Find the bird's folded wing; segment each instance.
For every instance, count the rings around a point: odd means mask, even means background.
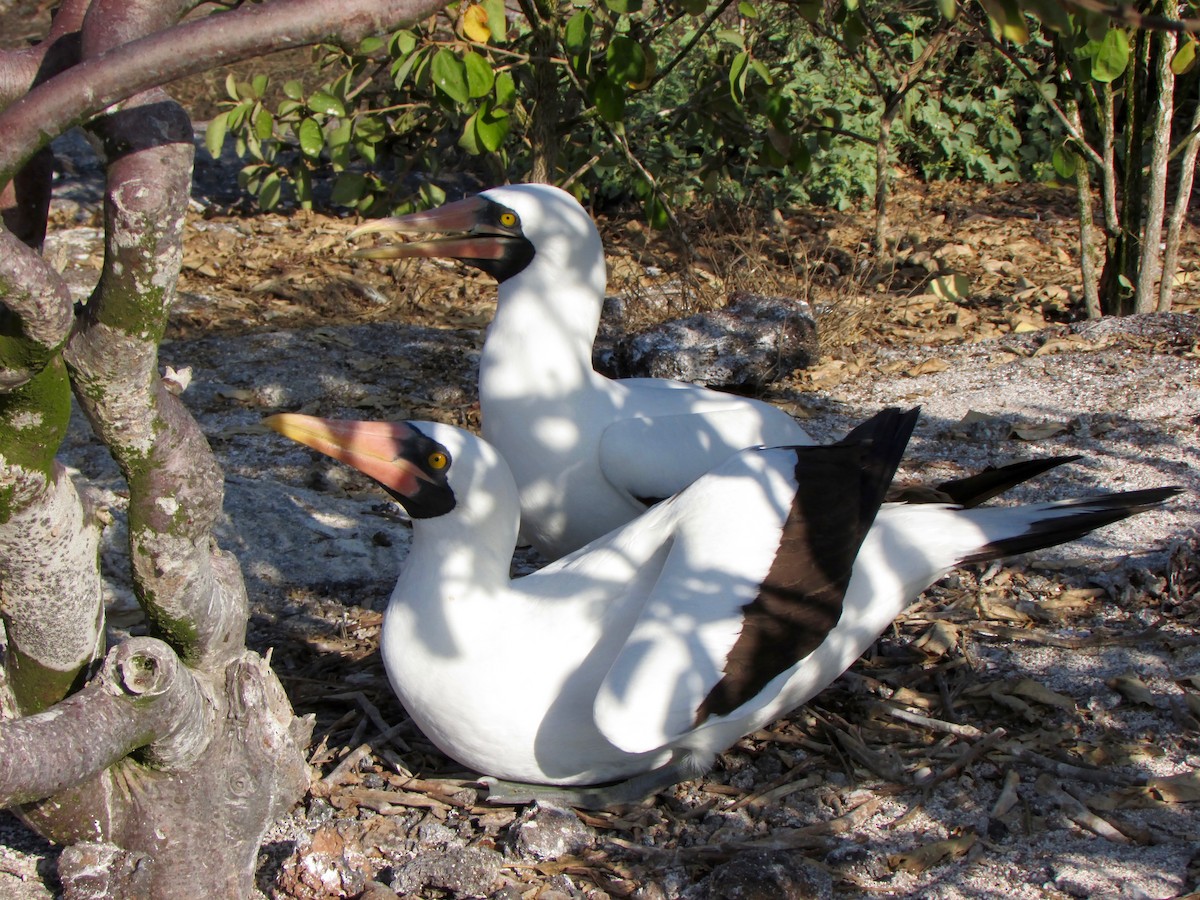
[[[741,453],[695,484],[673,502],[677,508],[670,551],[636,621],[601,686],[593,708],[597,726],[608,739],[628,753],[655,750],[694,727],[701,705],[724,676],[726,660],[741,634],[744,609],[755,600],[779,542],[780,529],[787,516],[791,495],[786,464],[777,469],[767,465],[767,453]]]
[[[606,479],[615,487],[642,501],[653,502],[675,494],[742,448],[793,443],[803,434],[790,416],[780,410],[766,415],[755,407],[744,406],[726,409],[697,409],[695,413],[640,415],[616,420],[605,429],[600,439],[599,454],[600,467]]]

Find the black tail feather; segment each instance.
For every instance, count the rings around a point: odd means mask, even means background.
[[[961,561],[965,563],[989,561],[998,558],[1045,548],[1080,538],[1093,530],[1156,507],[1182,492],[1183,488],[1172,486],[1110,494],[1066,502],[1056,505],[1053,513],[1032,523],[1028,530],[1022,534],[989,543]],[[1072,510],[1064,515],[1063,510]]]
[[[965,508],[975,507],[1023,482],[1030,480],[1055,467],[1082,459],[1082,455],[1073,454],[1020,461],[997,467],[990,466],[974,475],[946,481],[936,485],[935,490],[949,498],[950,502]]]
[[[866,477],[859,482],[864,488],[870,484],[871,490],[864,489],[859,497],[865,521],[869,524],[888,492],[919,417],[920,409],[915,407],[905,412],[896,407],[889,407],[852,429],[838,444],[843,445],[861,444],[869,446],[869,451],[865,453],[862,463]]]

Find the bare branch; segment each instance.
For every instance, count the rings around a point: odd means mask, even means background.
[[[0,723],[0,807],[40,800],[93,777],[136,750],[161,740],[176,765],[199,755],[207,744],[195,740],[194,733],[211,734],[212,708],[191,673],[165,644],[150,638],[131,638],[112,650],[99,676],[82,690],[43,713]]]
[[[0,523],[0,607],[8,646],[3,663],[13,705],[21,712],[38,712],[61,700],[72,689],[80,670],[103,651],[103,596],[98,561],[99,527],[64,469],[55,463],[48,477],[35,469],[12,466],[8,458],[0,458],[0,470],[5,484],[33,495]],[[64,404],[61,423],[43,422],[38,425],[51,436],[48,452],[51,456],[66,428],[67,408]],[[65,383],[62,363],[47,368],[45,377],[57,377]],[[51,404],[37,409],[43,419],[50,419]],[[23,400],[19,392],[5,406]]]
[[[335,39],[350,42],[415,21],[439,9],[445,0],[344,0],[333,5],[326,0],[277,0],[178,25],[121,46],[74,66],[28,93],[0,114],[0,185],[7,184],[32,155],[70,127],[81,124],[120,100],[183,77],[274,50],[282,50]]]
[[[1171,138],[1171,122],[1174,109],[1174,89],[1175,77],[1170,68],[1170,62],[1176,46],[1176,35],[1170,32],[1159,32],[1149,37],[1151,67],[1148,75],[1157,83],[1156,106],[1153,117],[1152,157],[1149,166],[1149,184],[1138,265],[1138,278],[1135,291],[1136,309],[1140,314],[1157,310],[1160,291],[1155,290],[1155,281],[1166,276],[1162,269],[1161,242],[1165,215],[1168,166]]]
[[[1081,154],[1075,153],[1078,219],[1080,228],[1079,248],[1084,300],[1088,317],[1092,319],[1099,318],[1102,314],[1098,288],[1099,274],[1096,270],[1096,245],[1093,222],[1094,216],[1091,176],[1087,162]],[[1068,103],[1067,113],[1077,129],[1082,131],[1078,102],[1072,98]]]
[[[1200,105],[1197,105],[1193,113],[1190,130],[1186,138],[1178,145],[1177,150],[1181,150],[1180,171],[1174,204],[1169,219],[1166,243],[1163,259],[1163,271],[1158,300],[1158,312],[1167,312],[1171,310],[1175,274],[1178,264],[1178,259],[1183,227],[1186,220],[1192,194],[1197,155],[1200,144],[1195,138],[1200,131]]]
[[[73,319],[72,303],[69,291],[64,281],[44,259],[5,229],[0,229],[0,297],[3,301],[0,314],[9,320],[3,331],[12,336],[0,348],[0,393],[7,392],[28,382],[62,346],[68,335]]]
[[[1107,3],[1102,0],[1068,0],[1069,5],[1085,10],[1099,13],[1132,28],[1142,30],[1176,32],[1200,32],[1200,18],[1182,18],[1145,14],[1139,11],[1135,5],[1125,2]]]

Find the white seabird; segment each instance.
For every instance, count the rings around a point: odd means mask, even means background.
[[[856,660],[915,597],[953,566],[1057,544],[1164,502],[1177,488],[1162,488],[1017,507],[967,509],[948,503],[883,503],[918,413],[886,409],[834,445],[743,450],[677,494],[576,552],[515,581],[509,575],[520,512],[517,488],[507,465],[488,443],[456,427],[428,422],[368,423],[283,414],[266,419],[272,429],[368,473],[388,490],[413,518],[412,545],[385,612],[380,651],[393,688],[422,732],[450,758],[507,784],[493,783],[493,797],[529,797],[534,785],[570,786],[556,798],[587,807],[630,800],[709,769],[718,753],[817,694]]]
[[[496,313],[488,330],[480,362],[479,389],[483,436],[508,460],[520,493],[523,538],[551,560],[560,557],[639,515],[651,504],[676,493],[739,449],[755,446],[812,444],[812,439],[790,414],[767,403],[677,381],[650,378],[610,379],[593,370],[592,353],[605,295],[606,275],[602,240],[589,214],[569,193],[543,183],[499,187],[428,212],[370,222],[352,232],[454,233],[454,237],[397,244],[356,252],[367,258],[439,257],[460,259],[492,275],[499,282]]]

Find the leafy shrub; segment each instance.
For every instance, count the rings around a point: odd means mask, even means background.
[[[653,225],[666,224],[668,207],[704,198],[742,202],[750,195],[774,205],[825,204],[844,208],[874,194],[876,140],[882,110],[878,74],[893,59],[912,58],[941,22],[935,9],[880,14],[869,36],[849,0],[828,8],[769,0],[762,3],[694,0],[642,7],[642,0],[583,0],[545,23],[506,14],[503,0],[463,1],[416,27],[349,48],[325,47],[316,62],[320,77],[273,85],[263,76],[228,80],[226,109],[210,124],[209,146],[216,153],[228,131],[245,162],[241,183],[269,210],[290,193],[300,205],[331,204],[372,216],[440,203],[446,187],[463,192],[491,183],[526,178],[539,154],[554,161],[556,179],[567,180],[576,194],[639,200]],[[904,114],[893,135],[903,162],[925,178],[1017,179],[1049,157],[1054,135],[1027,126],[1044,118],[1029,87],[1005,81],[988,53],[974,51],[907,95]]]

